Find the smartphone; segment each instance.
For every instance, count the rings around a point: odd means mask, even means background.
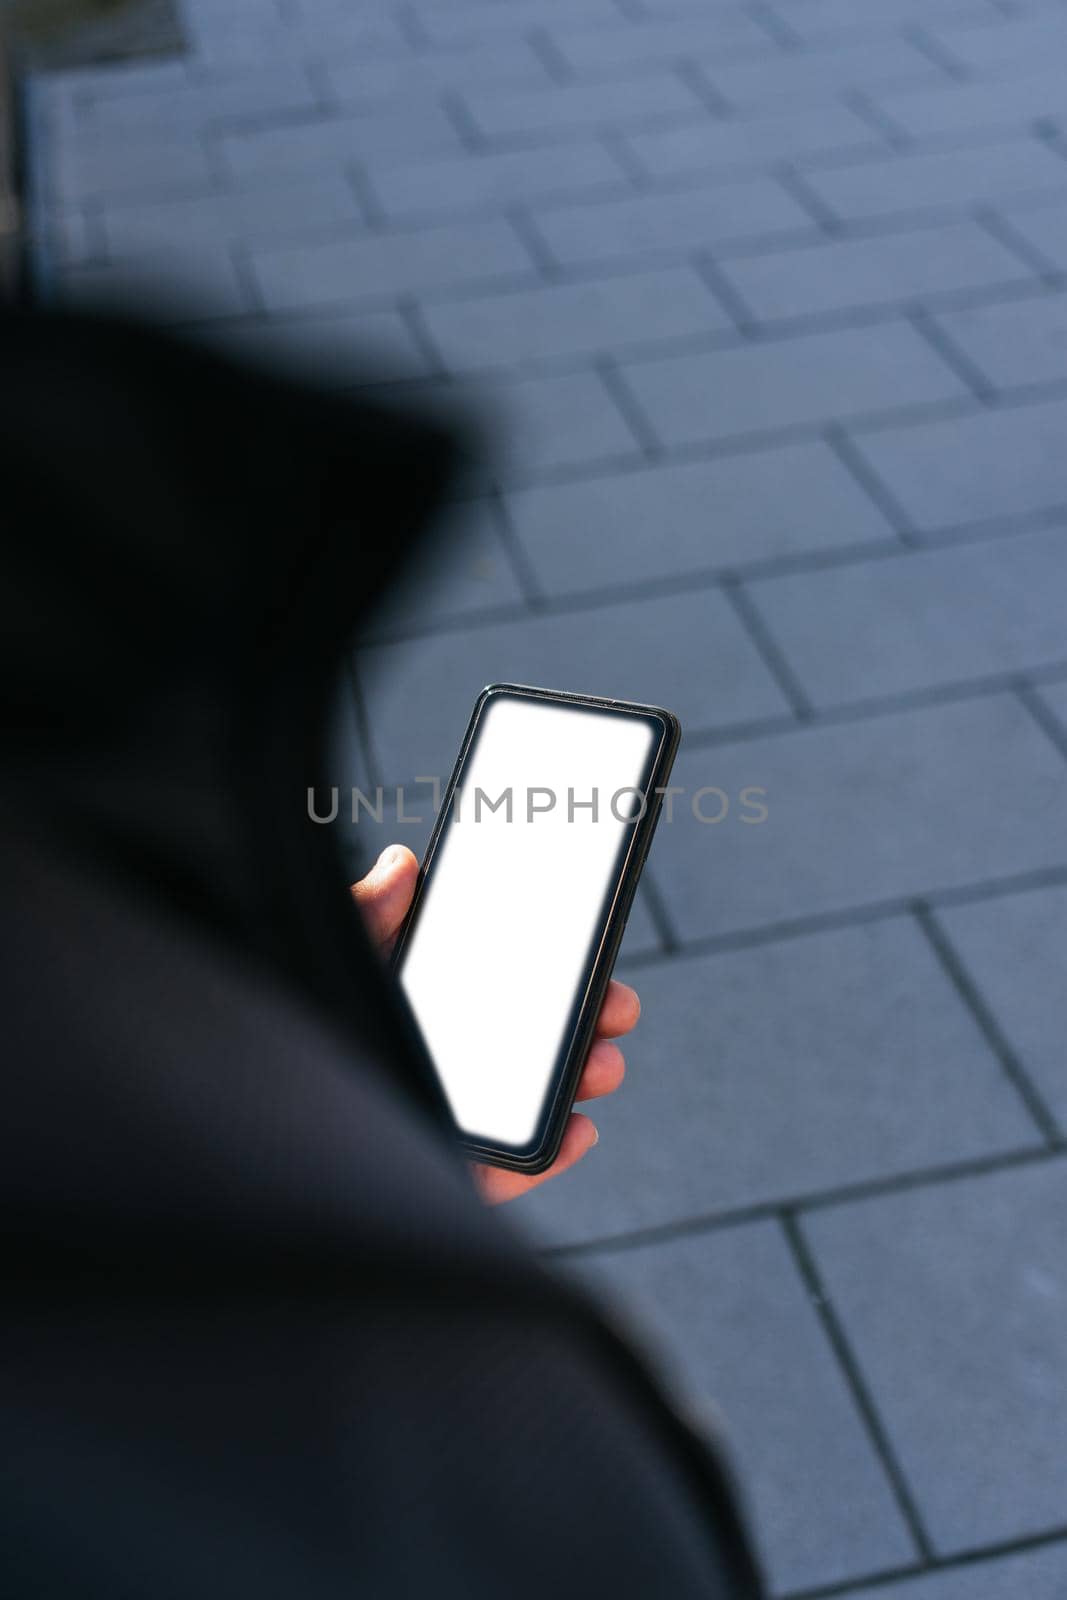
[[[679,721],[666,710],[625,701],[498,683],[484,689],[477,700],[430,839],[413,903],[395,950],[394,967],[436,1070],[464,1146],[472,1159],[533,1174],[548,1168],[558,1152],[639,876],[648,851],[680,737]]]

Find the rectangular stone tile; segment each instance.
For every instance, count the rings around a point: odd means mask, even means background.
[[[336,225],[359,226],[363,217],[352,186],[339,172],[334,175],[313,176],[302,182],[287,181],[284,186],[192,195],[175,195],[166,199],[106,204],[103,208],[103,233],[113,249],[120,252],[145,245],[160,246],[198,240],[235,243]]]
[[[806,0],[795,4],[790,0],[778,0],[771,8],[781,23],[806,44],[832,44],[862,37],[876,39],[915,24],[927,26],[941,20],[999,21],[1002,17],[988,0],[865,0],[859,5],[853,0]]]
[[[796,444],[715,461],[675,463],[564,484],[536,486],[510,495],[507,510],[543,592],[553,595],[599,590],[612,583],[637,583],[730,567],[810,551],[883,541],[893,536],[880,511],[824,443]]]
[[[980,700],[947,704],[731,743],[681,751],[674,780],[688,791],[676,801],[676,823],[659,829],[651,870],[672,921],[684,940],[735,933],[1067,865],[1067,766],[1013,696],[995,695]],[[726,793],[731,811],[718,825],[693,820],[694,793],[710,786]],[[769,817],[759,825],[742,825],[741,790],[761,787]],[[704,815],[714,819],[724,809],[720,795],[708,794],[696,802]],[[1011,775],[1002,785],[991,779],[991,751],[997,772]]]
[[[988,135],[995,132],[1027,134],[1039,118],[1058,118],[1066,111],[1063,70],[1044,65],[1002,81],[952,84],[941,88],[894,92],[876,91],[872,97],[878,107],[908,136],[918,139]]]
[[[569,28],[563,25],[550,29],[551,42],[570,70],[584,77],[614,73],[655,63],[671,65],[694,55],[718,53],[729,57],[732,53],[770,55],[775,48],[765,29],[738,8],[717,7],[691,16],[625,23],[610,30],[602,27]]]
[[[655,72],[605,83],[571,84],[531,90],[486,90],[467,93],[463,100],[477,128],[489,140],[530,134],[552,137],[565,128],[623,127],[664,118],[691,115],[702,105],[696,93],[673,72]]]
[[[903,304],[917,300],[936,301],[938,297],[963,291],[1035,283],[1036,275],[1009,249],[975,222],[965,221],[872,238],[831,241],[778,253],[735,257],[720,269],[758,322],[829,314],[882,305]]]
[[[1052,887],[945,909],[937,916],[982,998],[1039,1094],[1062,1126],[1067,1129],[1067,1079],[1063,1043],[1067,1033],[1067,991],[1063,979],[1063,955],[1067,933],[1067,888]]]
[[[624,363],[621,372],[658,438],[669,447],[767,431],[820,424],[831,420],[961,397],[964,392],[961,382],[909,324],[888,325],[811,334],[741,348]]]
[[[832,104],[754,117],[717,117],[710,115],[665,129],[627,135],[627,142],[645,173],[656,179],[703,172],[737,171],[831,154],[875,152],[886,149],[886,142],[873,128],[845,105]]]
[[[1067,1540],[1049,1546],[1011,1555],[992,1558],[920,1577],[853,1591],[852,1600],[1060,1600],[1067,1591]]]
[[[509,209],[519,203],[582,196],[593,198],[630,193],[631,186],[619,164],[600,141],[576,140],[563,153],[557,145],[500,152],[484,152],[391,166],[375,172],[371,186],[387,216],[394,218],[428,215],[438,212],[456,216],[468,211]]]
[[[503,608],[523,606],[523,596],[503,540],[498,512],[488,500],[466,500],[450,504],[436,520],[432,536],[417,562],[375,613],[372,626],[363,630],[362,638],[365,643],[387,635],[413,634],[460,619]]]
[[[1067,59],[1067,15],[1058,9],[1033,16],[1015,16],[1007,21],[990,20],[984,25],[938,24],[931,30],[937,42],[966,73],[996,77],[1030,67],[1043,68],[1051,61]]]
[[[1067,1402],[1067,1255],[1063,1248],[1063,1218],[1067,1195],[1067,1164],[1062,1160],[873,1199],[811,1215],[802,1223],[886,1428],[939,1554],[1017,1539],[1062,1526],[1067,1493],[1067,1453],[1062,1449]]]
[[[383,779],[399,782],[419,773],[449,773],[471,709],[483,685],[495,681],[512,681],[663,704],[677,713],[688,731],[780,715],[787,709],[781,695],[722,595],[709,589],[679,596],[531,617],[521,622],[487,624],[367,651],[360,660],[372,735]]]
[[[836,1582],[913,1560],[913,1548],[886,1481],[781,1233],[769,1222],[594,1258],[582,1264],[582,1278],[617,1303],[682,1392],[717,1432],[721,1425],[736,1459],[773,1593]]]
[[[1067,663],[1067,530],[1056,529],[907,555],[893,559],[771,578],[751,584],[750,592],[757,608],[812,704],[824,707]]]
[[[409,100],[416,95],[434,96],[448,90],[460,91],[475,86],[491,86],[501,83],[532,86],[551,83],[544,64],[525,38],[494,39],[483,45],[473,45],[462,51],[399,55],[389,59],[332,53],[323,65],[323,77],[331,96],[342,106],[376,104],[398,98]]]
[[[277,180],[278,176],[305,173],[338,173],[366,161],[377,165],[418,156],[463,150],[459,135],[444,109],[433,101],[415,99],[403,108],[366,112],[358,116],[339,117],[223,135],[217,143],[230,176],[240,181]]]
[[[983,412],[972,416],[926,423],[919,427],[880,429],[858,438],[858,448],[919,531],[934,534],[960,527],[1067,508],[1067,458],[1063,449],[1067,431],[1067,402],[1057,401]]]
[[[195,64],[211,70],[236,70],[284,59],[318,60],[330,53],[363,53],[389,57],[410,48],[397,19],[384,8],[351,8],[333,20],[327,30],[317,20],[273,24],[261,16],[254,25],[223,10],[200,14],[188,35]]]
[[[209,334],[225,349],[243,359],[294,372],[317,383],[337,387],[353,387],[373,381],[422,379],[429,372],[426,356],[414,340],[404,319],[394,311],[378,311],[264,318],[258,317],[209,325]]]
[[[775,109],[790,101],[823,101],[840,94],[888,84],[939,83],[950,81],[945,72],[905,38],[889,38],[873,49],[867,42],[851,43],[804,52],[770,54],[764,59],[719,65],[711,54],[702,63],[703,72],[719,95],[736,110]]]
[[[723,182],[710,187],[674,192],[645,194],[583,206],[573,205],[539,209],[535,214],[536,227],[556,261],[563,266],[576,266],[648,256],[681,257],[695,250],[715,248],[731,242],[813,237],[817,232],[808,214],[774,179],[755,176],[743,182]]]
[[[957,214],[981,204],[993,204],[1025,194],[1067,197],[1067,163],[1037,139],[1024,139],[920,153],[905,153],[806,174],[805,181],[840,220],[847,222],[894,216],[922,216],[926,214]]]
[[[82,309],[141,316],[168,325],[246,315],[255,309],[228,247],[202,243],[184,247],[133,252],[116,261],[91,260],[53,271],[48,286],[61,304]]]
[[[315,112],[318,98],[303,63],[282,57],[269,64],[246,72],[196,80],[182,80],[179,84],[151,93],[109,95],[90,100],[83,111],[81,120],[87,135],[94,137],[118,131],[141,136],[146,130],[187,134],[241,119]]]
[[[410,231],[253,249],[252,258],[267,309],[294,309],[323,303],[395,298],[405,294],[464,285],[486,285],[511,281],[518,284],[535,276],[528,254],[507,221],[475,221]]]
[[[433,45],[468,48],[473,44],[506,36],[522,37],[531,30],[550,27],[560,21],[576,25],[603,26],[610,31],[620,26],[620,12],[611,0],[508,0],[508,5],[467,4],[441,5],[425,0],[412,8],[423,36]]]
[[[1039,205],[1015,209],[1008,203],[999,207],[1015,232],[1019,235],[1053,267],[1067,273],[1067,204]]]
[[[446,366],[454,371],[541,362],[622,351],[634,347],[730,331],[732,324],[703,278],[690,266],[682,266],[649,272],[619,275],[579,283],[549,286],[441,304],[425,310],[426,327]]]
[[[158,195],[170,191],[196,191],[212,187],[213,176],[204,146],[199,140],[133,139],[116,134],[103,138],[77,140],[69,138],[53,144],[45,153],[43,179],[52,198],[68,203],[128,194]]]
[[[940,314],[936,321],[997,389],[1002,389],[1067,380],[1067,294],[1060,293]]]
[[[985,1155],[1041,1146],[1040,1134],[916,924],[906,917],[700,958],[680,957],[620,974],[641,994],[642,1016],[637,1032],[622,1045],[630,1066],[620,1092],[589,1109],[602,1135],[596,1154],[562,1183],[549,1185],[524,1206],[524,1216],[553,1243],[577,1244],[736,1208],[764,1204]],[[652,853],[655,861],[668,826],[663,820]]]

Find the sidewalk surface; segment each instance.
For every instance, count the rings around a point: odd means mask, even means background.
[[[681,1382],[720,1412],[741,1467],[776,1592],[905,1600],[1063,1600],[1067,1593],[1067,983],[1067,4],[1003,0],[186,0],[188,57],[44,78],[36,103],[37,255],[45,285],[70,300],[168,281],[184,292],[166,311],[244,349],[314,361],[341,385],[366,381],[367,359],[438,405],[462,400],[501,421],[490,470],[473,464],[445,565],[358,652],[349,707],[352,770],[375,784],[446,771],[482,683],[510,679],[657,701],[675,708],[687,729],[677,782],[721,791],[702,826],[684,804],[660,830],[623,961],[645,1002],[625,1090],[600,1115],[601,1145],[580,1170],[512,1213],[575,1269],[605,1284],[665,1349]],[[746,823],[741,790],[764,788],[767,820]],[[388,826],[417,847],[426,827]]]

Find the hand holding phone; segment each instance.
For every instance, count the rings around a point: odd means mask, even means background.
[[[528,1174],[542,1173],[557,1159],[678,742],[678,722],[668,711],[633,703],[513,685],[493,685],[479,696],[437,819],[407,922],[398,937],[394,965],[468,1152],[474,1160]],[[538,1004],[529,1005],[528,974],[538,973]]]

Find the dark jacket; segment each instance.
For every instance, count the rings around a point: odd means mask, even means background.
[[[4,942],[0,1021],[6,1070],[0,1145],[6,1310],[0,1364],[0,1558],[5,1596],[114,1600],[448,1596],[751,1597],[757,1585],[724,1475],[595,1310],[549,1275],[473,1195],[419,1042],[358,923],[331,832],[306,821],[306,786],[325,781],[327,707],[342,648],[440,501],[453,464],[453,440],[422,420],[256,375],[148,331],[75,319],[11,315],[1,327],[0,458],[3,502]]]

